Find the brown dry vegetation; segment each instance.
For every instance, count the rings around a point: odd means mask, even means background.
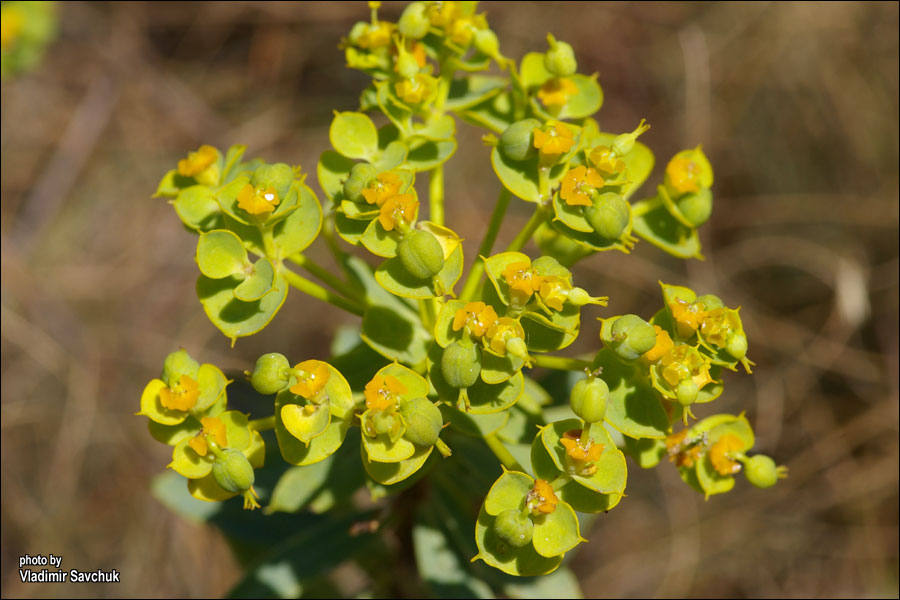
[[[708,502],[682,484],[671,467],[629,473],[629,496],[618,509],[598,519],[572,564],[587,596],[808,597],[898,596],[898,5],[893,3],[594,4],[486,3],[482,5],[510,57],[542,47],[547,30],[575,46],[582,72],[598,72],[607,98],[599,117],[604,130],[628,131],[643,117],[654,127],[643,139],[662,160],[701,141],[716,170],[716,211],[702,232],[707,261],[678,262],[643,242],[630,257],[613,252],[588,258],[575,268],[579,284],[612,300],[606,314],[651,314],[659,304],[657,279],[712,291],[741,308],[757,372],[730,375],[719,411],[746,411],[758,434],[757,448],[790,467],[790,478],[767,492],[746,485]],[[331,331],[352,318],[294,292],[272,328],[232,348],[209,322],[194,295],[194,237],[184,232],[167,203],[149,198],[159,178],[177,158],[201,144],[246,143],[251,154],[313,168],[327,141],[331,109],[352,110],[366,78],[344,68],[337,40],[368,12],[364,3],[72,3],[61,6],[61,34],[38,69],[2,86],[2,596],[221,596],[237,578],[228,549],[215,530],[190,525],[167,511],[148,492],[148,482],[168,461],[167,450],[148,437],[144,420],[133,416],[143,384],[158,373],[163,357],[178,345],[226,369],[246,369],[262,351],[281,351],[291,357],[324,358]],[[449,163],[447,222],[476,244],[499,188],[476,130],[461,125],[461,153]],[[64,568],[117,568],[124,579],[118,586],[22,585],[16,568],[20,554],[62,554]],[[500,239],[510,239],[527,218],[526,206],[514,205]],[[588,319],[575,352],[597,347],[596,326]],[[332,265],[318,242],[311,256]],[[383,10],[394,19],[402,6],[390,3]]]

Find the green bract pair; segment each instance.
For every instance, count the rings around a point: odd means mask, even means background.
[[[247,507],[258,506],[255,483],[266,445],[277,444],[288,469],[264,471],[279,481],[258,491],[268,511],[327,511],[339,505],[370,523],[354,505],[355,491],[365,485],[375,501],[415,485],[427,475],[429,484],[403,496],[404,511],[415,498],[431,498],[417,505],[436,529],[416,538],[416,554],[427,557],[439,546],[453,573],[469,573],[472,556],[510,575],[543,575],[560,567],[565,554],[582,542],[583,515],[610,511],[626,496],[627,456],[644,469],[669,458],[689,485],[708,496],[731,490],[740,471],[757,487],[771,487],[786,471],[764,454],[748,455],[755,439],[745,415],[693,416],[724,393],[724,372],[752,366],[740,313],[713,294],[699,295],[687,287],[662,284],[662,307],[648,320],[634,314],[598,315],[609,299],[575,285],[574,265],[597,251],[628,251],[642,238],[676,256],[701,258],[697,230],[711,215],[713,171],[700,147],[680,152],[669,161],[655,197],[632,201],[654,166],[643,120],[628,133],[602,132],[593,116],[604,100],[596,75],[579,74],[574,48],[549,34],[546,48],[516,61],[503,56],[498,40],[474,2],[413,2],[396,23],[380,19],[375,1],[368,21],[356,23],[342,44],[347,64],[372,76],[356,111],[335,112],[329,130],[331,147],[320,155],[315,178],[327,201],[324,211],[298,166],[243,159],[243,145],[225,152],[206,145],[182,158],[160,183],[156,195],[169,198],[183,224],[197,234],[198,296],[210,320],[231,340],[257,333],[270,323],[292,287],[361,318],[360,324],[339,331],[327,357],[294,363],[278,352],[264,354],[246,375],[266,416],[252,420],[226,407],[226,376],[213,365],[199,365],[182,350],[167,357],[162,377],[148,384],[140,401],[154,437],[174,447],[171,468],[186,478],[193,497],[213,501],[241,494]],[[486,129],[484,163],[492,165],[501,191],[471,269],[463,280],[463,239],[444,223],[445,187],[463,194],[472,184],[445,180],[444,163],[455,153],[457,118]],[[513,196],[533,206],[532,217],[504,249],[494,250],[504,216]],[[599,341],[585,358],[559,356],[597,317]],[[337,266],[321,266],[303,253],[320,235]],[[347,251],[346,244],[371,257],[371,264]],[[522,252],[533,239],[542,256]],[[474,524],[475,540],[457,535]],[[556,372],[535,380],[534,367]],[[381,526],[393,521],[389,502]],[[382,114],[380,128],[368,113]],[[305,269],[318,283],[293,270]]]

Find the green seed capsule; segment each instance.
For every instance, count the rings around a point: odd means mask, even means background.
[[[216,458],[212,468],[212,472],[215,480],[222,489],[231,493],[237,493],[247,490],[254,484],[255,474],[252,466],[249,461],[240,451],[233,449],[226,449],[221,457]]]
[[[697,227],[705,223],[709,218],[711,214],[713,205],[712,192],[707,188],[701,188],[698,192],[684,194],[676,202],[676,206],[687,221]]]
[[[744,472],[747,479],[754,486],[765,489],[774,486],[778,479],[778,469],[773,459],[767,456],[761,454],[757,454],[749,459],[744,465]]]
[[[266,164],[258,167],[251,178],[251,183],[254,187],[266,189],[270,187],[274,187],[279,198],[283,199],[287,196],[290,186],[294,179],[294,170],[288,165],[284,163],[277,163],[275,164]]]
[[[691,378],[687,378],[679,382],[676,388],[676,397],[678,402],[683,406],[689,406],[695,402],[699,393],[699,389],[696,383]]]
[[[480,53],[490,57],[496,57],[499,53],[499,43],[497,35],[491,29],[478,29],[474,36],[474,43],[475,47]]]
[[[258,393],[266,395],[278,393],[288,385],[290,381],[290,377],[286,370],[290,368],[289,360],[283,355],[279,353],[268,353],[259,357],[256,362],[255,368],[251,375],[250,380],[253,387]]]
[[[501,135],[498,148],[503,155],[507,158],[514,161],[522,161],[531,158],[536,155],[537,151],[534,145],[534,138],[533,129],[541,127],[541,122],[536,119],[525,119],[514,123],[507,128]]]
[[[628,202],[619,194],[612,192],[606,192],[595,196],[592,205],[585,208],[584,213],[586,219],[597,234],[605,240],[613,241],[618,239],[626,229],[630,220],[631,208]]]
[[[471,387],[478,379],[481,369],[481,355],[479,349],[473,345],[464,345],[454,342],[445,348],[441,362],[441,371],[448,384],[458,389]]]
[[[577,69],[577,63],[573,49],[571,45],[565,42],[557,41],[553,40],[552,36],[548,36],[551,46],[549,50],[545,53],[543,61],[545,69],[552,74],[559,77],[563,77],[571,75],[575,73]]]
[[[181,349],[168,355],[164,362],[161,378],[170,388],[180,383],[180,376],[184,374],[196,380],[200,364],[195,360],[184,350]]]
[[[364,162],[355,164],[351,170],[348,179],[344,182],[343,189],[344,197],[349,200],[355,202],[363,201],[362,190],[366,188],[371,181],[376,177],[377,172],[374,166]]]
[[[404,437],[415,445],[426,447],[434,445],[438,438],[443,426],[443,420],[439,409],[431,402],[424,398],[416,398],[401,404],[401,413],[405,419],[407,426]]]
[[[743,333],[735,332],[727,339],[726,350],[729,355],[739,360],[743,359],[746,355],[748,348],[748,342],[746,337]]]
[[[414,2],[405,8],[397,24],[398,30],[401,34],[409,38],[416,39],[421,39],[428,33],[430,26],[430,20],[426,14],[427,6],[422,2]]]
[[[509,509],[502,512],[497,516],[493,527],[496,534],[499,538],[510,546],[516,548],[522,547],[530,543],[532,539],[534,526],[532,520],[526,515],[515,509]]]
[[[587,379],[579,380],[573,387],[570,397],[570,406],[576,415],[588,423],[601,422],[604,418],[609,397],[609,388],[605,381],[596,377],[588,377]]]
[[[408,79],[415,77],[419,72],[419,65],[417,59],[410,52],[402,51],[397,58],[396,71],[401,77]]]
[[[402,238],[397,248],[397,253],[405,269],[414,277],[418,279],[429,279],[437,275],[444,266],[444,259],[443,248],[435,236],[429,232],[422,230],[412,229]]]
[[[648,323],[636,315],[628,314],[620,317],[613,322],[611,329],[611,340],[614,352],[621,358],[628,360],[635,360],[654,346],[656,342],[656,336],[655,329]]]

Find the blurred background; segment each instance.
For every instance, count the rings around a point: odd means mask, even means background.
[[[790,478],[764,492],[739,481],[735,491],[706,501],[681,482],[670,464],[645,472],[630,464],[629,497],[614,511],[598,518],[571,563],[586,596],[796,597],[898,597],[898,3],[481,3],[507,57],[544,49],[547,31],[575,46],[581,73],[597,72],[607,100],[597,117],[605,131],[629,131],[644,117],[653,128],[640,139],[656,152],[658,167],[645,190],[661,181],[661,166],[676,151],[701,143],[715,169],[715,211],[701,231],[706,261],[679,261],[643,241],[630,256],[605,252],[575,266],[576,282],[594,293],[610,295],[610,306],[587,314],[581,339],[566,355],[598,348],[596,317],[634,311],[648,318],[661,304],[657,280],[718,294],[730,305],[740,305],[756,367],[753,377],[729,372],[717,412],[746,412],[758,435],[756,448],[790,467]],[[181,345],[198,358],[234,371],[249,368],[260,353],[277,350],[293,358],[325,358],[334,327],[353,318],[293,292],[272,327],[231,347],[204,314],[194,294],[196,238],[184,231],[169,204],[151,196],[161,175],[200,143],[248,145],[248,155],[301,165],[312,174],[334,110],[354,110],[367,77],[345,68],[338,40],[369,13],[365,3],[98,3],[60,2],[58,35],[37,67],[2,84],[2,535],[0,580],[3,597],[106,596],[220,596],[240,575],[218,531],[182,521],[149,494],[149,481],[169,463],[169,450],[147,436],[145,419],[134,416],[143,385],[158,374],[165,355]],[[476,245],[499,189],[477,129],[460,123],[460,151],[447,165],[447,223]],[[35,553],[62,555],[64,568],[120,570],[119,585],[21,584],[17,557]],[[506,244],[529,218],[530,206],[513,203],[499,243]],[[404,4],[388,2],[381,17],[395,21]],[[324,244],[316,242],[309,254],[331,267]]]

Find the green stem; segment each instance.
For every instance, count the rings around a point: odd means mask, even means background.
[[[421,320],[426,330],[431,331],[433,328],[436,321],[436,313],[434,304],[430,298],[428,299],[419,299],[419,311]]]
[[[430,220],[438,225],[444,225],[444,174],[443,165],[437,165],[431,172],[429,184],[430,214]]]
[[[513,471],[525,472],[525,470],[518,462],[501,441],[497,438],[495,434],[491,434],[484,437],[485,442],[494,454],[507,469]]]
[[[333,305],[346,311],[361,317],[365,311],[364,306],[356,302],[338,295],[282,266],[281,272],[289,284],[301,291],[313,297]]]
[[[538,204],[533,215],[515,238],[506,249],[506,251],[519,251],[529,241],[538,227],[546,218],[548,209]]]
[[[485,235],[479,249],[479,253],[469,271],[460,299],[468,302],[476,292],[484,271],[484,262],[480,257],[488,258],[495,242],[511,199],[511,193],[503,186],[498,197]]]
[[[277,249],[274,240],[273,226],[260,225],[259,228],[264,246],[264,250],[266,257],[272,261],[273,265],[277,265],[279,262]]]
[[[248,425],[250,429],[258,431],[263,431],[273,429],[275,425],[275,415],[267,417],[253,420],[249,421]]]
[[[364,299],[360,292],[349,284],[336,276],[330,271],[326,269],[302,253],[298,253],[289,257],[289,260],[306,270],[328,285],[348,298],[357,302],[363,303]]]
[[[324,218],[321,233],[333,255],[338,263],[343,266],[347,254],[339,245],[335,237],[334,228],[334,212]]]
[[[532,357],[533,366],[558,370],[583,371],[585,368],[590,369],[592,365],[591,361],[579,359],[564,357],[544,355],[538,355]]]

